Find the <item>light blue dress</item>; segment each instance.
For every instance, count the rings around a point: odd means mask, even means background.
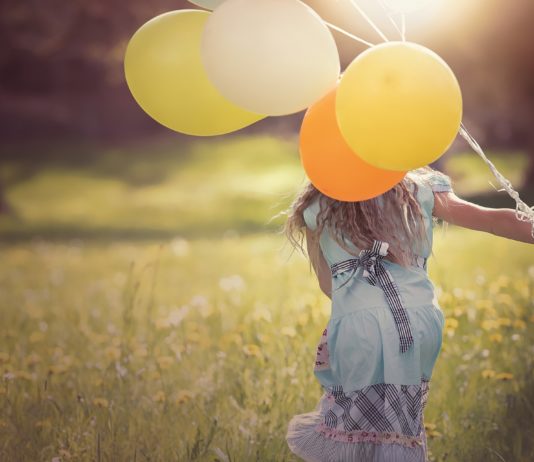
[[[414,171],[409,174],[418,185],[417,198],[421,206],[428,240],[423,253],[411,267],[406,268],[385,259],[381,262],[395,283],[410,324],[414,344],[404,353],[399,352],[399,333],[384,290],[379,284],[371,286],[362,268],[332,275],[332,309],[331,316],[317,348],[314,373],[323,388],[324,392],[314,412],[294,416],[289,423],[286,439],[291,450],[306,461],[329,462],[423,462],[427,460],[426,436],[424,427],[423,414],[433,369],[441,348],[444,316],[435,296],[434,289],[426,270],[426,259],[431,255],[433,219],[434,192],[453,191],[447,176],[429,172]],[[320,245],[325,259],[331,267],[355,257],[341,248],[324,228],[320,238]],[[315,230],[319,204],[316,200],[303,213],[308,228]],[[349,243],[357,256],[360,249]]]

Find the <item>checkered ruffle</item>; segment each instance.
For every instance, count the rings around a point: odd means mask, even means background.
[[[422,444],[422,420],[428,394],[428,380],[422,380],[420,385],[376,384],[365,387],[360,390],[345,393],[341,386],[328,387],[325,398],[327,402],[323,421],[316,429],[329,438],[345,442],[372,441],[388,443],[392,442],[413,447]]]
[[[375,462],[379,461],[398,462],[427,462],[427,444],[423,418],[423,411],[427,401],[429,380],[423,379],[419,385],[374,384],[355,391],[345,393],[340,386],[327,387],[315,410],[311,412],[294,416],[289,423],[286,440],[292,452],[308,462]]]

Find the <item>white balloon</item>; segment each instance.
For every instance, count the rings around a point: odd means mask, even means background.
[[[314,10],[298,0],[227,0],[218,7],[207,21],[203,36],[201,53],[206,72],[212,83],[224,96],[235,104],[250,111],[273,116],[291,114],[305,109],[325,95],[336,86],[340,71],[339,53],[332,35],[327,27]]]
[[[209,10],[213,10],[216,8],[226,0],[189,0],[189,2],[196,5],[204,8]]]

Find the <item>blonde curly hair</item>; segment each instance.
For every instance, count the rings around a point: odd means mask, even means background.
[[[320,211],[317,216],[317,228],[312,233],[312,241],[310,247],[310,262],[318,262],[320,247],[318,241],[325,226],[331,237],[350,254],[354,256],[354,249],[347,246],[347,240],[359,249],[370,249],[374,240],[381,240],[389,243],[388,259],[403,266],[412,264],[414,257],[421,254],[424,245],[428,239],[425,228],[422,209],[417,199],[418,183],[414,177],[419,175],[422,179],[430,174],[447,177],[428,166],[408,173],[401,182],[380,196],[368,200],[356,202],[346,202],[333,199],[323,194],[310,182],[297,194],[289,208],[281,214],[288,216],[281,231],[285,234],[294,249],[299,249],[305,255],[304,241],[306,225],[303,214],[305,209],[316,200],[319,200]]]

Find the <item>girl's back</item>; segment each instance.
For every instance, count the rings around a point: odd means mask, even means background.
[[[328,224],[321,229],[319,244],[324,260],[331,271],[332,314],[317,348],[314,373],[325,390],[316,411],[295,416],[289,425],[287,439],[290,448],[306,460],[329,461],[377,461],[404,460],[412,462],[426,460],[426,442],[423,423],[423,413],[433,368],[441,347],[444,318],[435,298],[433,286],[426,273],[426,261],[431,252],[433,219],[434,191],[452,191],[451,185],[445,176],[426,171],[412,173],[411,191],[419,204],[425,236],[417,245],[410,244],[413,255],[408,266],[387,259],[389,242],[373,240],[373,245],[366,249],[360,248],[343,236],[345,247],[336,241]],[[303,210],[303,218],[309,230],[318,232],[319,196]]]

